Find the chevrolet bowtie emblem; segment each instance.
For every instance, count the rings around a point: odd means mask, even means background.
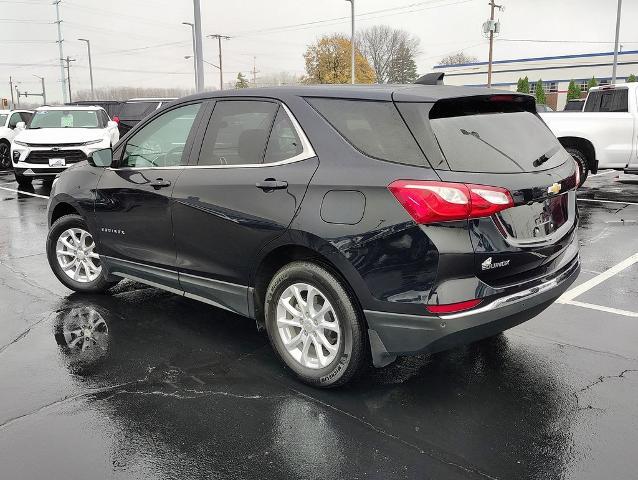
[[[557,183],[555,183],[548,187],[547,192],[551,194],[557,194],[560,192],[561,188],[561,184]]]

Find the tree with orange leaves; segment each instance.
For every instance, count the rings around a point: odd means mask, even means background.
[[[351,83],[351,41],[340,33],[321,37],[316,43],[309,46],[304,55],[307,75],[304,79],[304,83],[337,84]],[[355,82],[367,84],[374,83],[376,79],[374,71],[366,59],[359,50],[355,48]]]

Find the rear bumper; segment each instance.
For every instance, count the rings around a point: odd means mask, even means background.
[[[580,263],[577,255],[570,263],[558,272],[540,279],[533,285],[526,285],[524,289],[493,300],[481,307],[456,314],[436,316],[418,316],[365,310],[374,365],[380,367],[387,365],[396,359],[397,355],[438,352],[494,335],[524,322],[536,316],[550,305],[574,282],[580,271]]]

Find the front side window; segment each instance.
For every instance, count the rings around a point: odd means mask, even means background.
[[[220,165],[238,165],[259,164],[263,162],[266,145],[278,107],[275,102],[235,100],[231,101],[217,101],[211,119],[206,131],[199,157],[199,165],[215,166]]]
[[[201,105],[198,103],[176,108],[163,114],[146,125],[128,140],[122,159],[121,166],[128,167],[157,167],[178,166],[184,163],[183,154],[184,148]]]
[[[101,128],[98,116],[98,112],[94,110],[43,110],[35,112],[29,128],[33,129],[38,128]]]
[[[369,156],[383,160],[412,165],[423,166],[429,165],[396,108],[392,102],[349,100],[321,98],[308,98],[307,100],[331,125],[357,149]]]
[[[295,157],[303,152],[303,147],[291,120],[283,107],[280,107],[276,116],[267,146],[264,163],[269,163],[283,161]]]

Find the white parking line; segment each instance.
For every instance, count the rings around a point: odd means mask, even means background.
[[[638,202],[621,201],[603,200],[592,199],[582,198],[577,198],[577,201],[585,202],[604,203],[623,204],[634,205],[638,205]]]
[[[638,318],[638,313],[619,309],[582,302],[576,301],[564,301],[559,303],[592,309],[609,313]]]
[[[9,188],[0,186],[0,189],[13,192],[22,194],[39,198],[48,199],[50,198],[48,196],[32,193]]]
[[[557,301],[559,303],[567,303],[573,301],[575,298],[601,283],[607,279],[619,273],[629,267],[638,262],[638,252],[629,257],[589,280],[564,293]]]
[[[614,170],[604,170],[606,171],[599,172],[595,174],[591,174],[588,176],[593,177],[604,175],[606,175],[612,173],[619,173],[618,171]]]

